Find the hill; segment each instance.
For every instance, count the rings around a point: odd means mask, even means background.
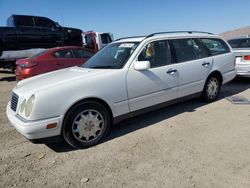
[[[250,35],[250,26],[246,26],[248,27],[245,27],[229,31],[225,32],[224,32],[220,34],[219,35],[226,39],[228,39],[242,36],[249,35]]]

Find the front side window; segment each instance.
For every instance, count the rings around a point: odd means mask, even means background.
[[[54,53],[54,56],[57,58],[73,58],[73,54],[72,54],[71,50],[60,50],[62,51],[58,51]]]
[[[125,42],[127,43],[118,42],[116,43],[111,43],[105,47],[92,57],[84,64],[83,63],[82,67],[87,68],[106,69],[104,68],[111,69],[119,69],[123,67],[127,61],[138,45],[138,43],[136,42]]]
[[[89,58],[93,56],[95,54],[86,50],[79,49],[75,49],[74,52],[76,57],[79,58]]]
[[[35,17],[35,23],[37,27],[41,27],[52,28],[54,25],[55,27],[55,23],[51,20],[46,18]]]
[[[171,56],[169,42],[165,40],[161,41],[158,41],[152,42],[146,45],[143,49],[138,58],[138,61],[150,61],[150,64],[151,68],[168,65],[169,64],[171,64]]]
[[[250,48],[250,38],[246,38],[242,39],[233,39],[228,41],[228,42],[231,46],[233,48]]]
[[[230,49],[229,48],[224,41],[220,39],[206,38],[202,38],[201,41],[209,50],[211,55],[218,55],[230,52]]]

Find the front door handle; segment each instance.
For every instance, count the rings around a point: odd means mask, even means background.
[[[173,75],[174,74],[177,72],[177,69],[170,69],[165,73]]]
[[[203,61],[202,66],[206,67],[210,65],[210,62],[204,62]]]

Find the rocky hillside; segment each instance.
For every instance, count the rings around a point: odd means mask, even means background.
[[[226,39],[234,38],[237,37],[241,36],[250,35],[250,26],[246,27],[245,27],[237,29],[234,30],[221,33],[220,35]]]

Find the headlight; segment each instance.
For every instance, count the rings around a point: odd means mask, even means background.
[[[25,106],[25,116],[27,117],[31,114],[35,99],[35,97],[33,94],[28,100]]]
[[[26,103],[26,99],[25,98],[21,104],[20,108],[20,112],[23,113],[25,108]]]

